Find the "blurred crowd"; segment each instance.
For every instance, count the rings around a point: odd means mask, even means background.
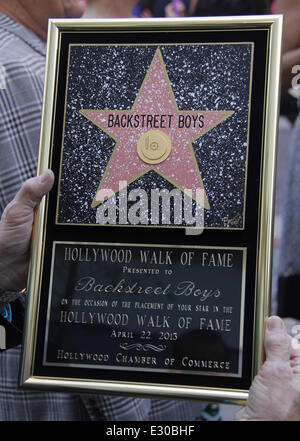
[[[124,1],[112,0],[89,0],[85,16],[90,17],[124,17],[140,17],[144,18],[157,17],[173,17],[196,16],[211,16],[234,15],[259,14],[270,12],[273,6],[271,0],[172,0],[141,0],[137,1],[131,0]]]

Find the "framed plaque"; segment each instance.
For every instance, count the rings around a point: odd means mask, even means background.
[[[39,165],[39,173],[50,167],[56,175],[54,188],[41,204],[35,220],[20,383],[24,387],[162,397],[228,400],[246,400],[251,383],[263,360],[263,334],[270,298],[272,236],[282,21],[280,16],[215,18],[217,19],[97,20],[50,21]]]

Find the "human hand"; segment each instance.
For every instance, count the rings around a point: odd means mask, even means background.
[[[44,195],[50,191],[54,182],[54,176],[53,171],[49,170],[44,172],[41,176],[32,178],[26,181],[13,200],[4,210],[0,223],[0,289],[10,291],[17,291],[21,290],[26,286],[28,270],[30,245],[34,215],[34,210]]]
[[[269,318],[266,331],[265,342],[266,360],[253,382],[249,392],[249,397],[246,407],[237,413],[236,420],[246,420],[291,421],[300,419],[300,346],[296,339],[292,339],[287,333],[283,321],[278,317],[274,316]]]

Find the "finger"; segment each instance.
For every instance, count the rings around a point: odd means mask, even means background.
[[[235,418],[236,421],[242,421],[247,420],[247,413],[246,408],[243,408],[241,409],[236,413]]]
[[[26,181],[23,185],[21,189],[15,197],[15,202],[22,205],[26,208],[34,209],[38,204],[44,195],[48,193],[51,189],[53,185],[54,181],[54,173],[50,170],[46,170],[41,176],[32,178]]]
[[[289,361],[291,353],[291,341],[290,337],[287,333],[283,321],[279,317],[273,316],[268,319],[267,327],[265,337],[265,343],[266,357],[268,361],[277,361],[275,360],[284,361]]]
[[[291,341],[291,356],[290,365],[294,372],[295,373],[300,374],[300,342],[296,338],[292,338]]]
[[[44,195],[52,188],[54,180],[54,175],[52,171],[48,170],[39,177],[32,178],[26,181],[15,197],[6,207],[2,215],[0,225],[1,230],[9,230],[13,229],[17,226],[24,225],[25,221],[32,222],[33,211],[36,206]]]
[[[292,347],[291,354],[291,358],[300,357],[300,342],[299,340],[295,338],[291,338],[291,349]]]
[[[299,357],[300,355],[300,322],[297,320],[293,320],[292,325],[290,331],[290,335],[292,335],[293,336],[292,341],[292,352],[291,356],[294,357]]]

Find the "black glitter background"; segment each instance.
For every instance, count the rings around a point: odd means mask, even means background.
[[[129,110],[132,106],[157,48],[160,47],[179,110],[233,110],[235,114],[193,143],[196,157],[211,209],[205,212],[205,226],[211,228],[243,228],[247,150],[248,119],[250,95],[251,55],[252,44],[199,44],[195,45],[130,46],[71,46],[70,56],[66,118],[58,216],[58,223],[85,224],[96,224],[96,209],[90,207],[115,145],[114,140],[80,114],[80,109],[110,109]],[[170,190],[174,187],[152,171],[127,187],[129,192],[134,188],[142,187],[150,195],[151,188],[165,188]]]

